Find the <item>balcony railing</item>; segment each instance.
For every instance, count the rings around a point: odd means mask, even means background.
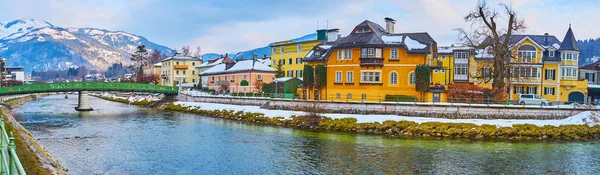
[[[174,69],[188,69],[188,65],[174,65]]]
[[[360,58],[360,66],[383,66],[383,58]]]
[[[443,62],[439,60],[433,60],[429,62],[429,66],[432,67],[439,67],[439,68],[443,67]]]
[[[229,81],[225,81],[227,80],[223,81],[217,81],[216,84],[219,85],[230,85]]]

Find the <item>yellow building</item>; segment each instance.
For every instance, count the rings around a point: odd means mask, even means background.
[[[169,57],[161,61],[162,66],[160,72],[162,80],[161,85],[174,86],[193,86],[193,84],[198,84],[199,80],[198,72],[196,70],[196,66],[202,64],[201,60],[196,58],[184,56],[177,55],[172,57]]]
[[[316,45],[320,43],[324,40],[326,36],[324,35],[328,30],[317,30],[317,38],[312,39],[308,40],[300,41],[289,40],[276,42],[271,45],[271,62],[270,66],[275,69],[277,69],[278,64],[281,64],[283,69],[283,77],[295,77],[302,78],[303,72],[304,64],[302,60],[305,55]]]
[[[158,79],[158,83],[156,83],[160,85],[162,84],[162,80],[161,75],[162,63],[159,62],[159,63],[154,64],[144,68],[143,71],[145,76],[150,75],[156,75],[154,76],[159,77]]]
[[[428,33],[394,33],[394,20],[386,17],[386,30],[377,24],[367,20],[356,26],[348,36],[334,40],[333,44],[325,43],[313,49],[304,60],[312,65],[324,64],[326,68],[327,84],[318,91],[311,90],[314,94],[306,95],[310,100],[317,96],[320,100],[343,101],[358,101],[377,102],[386,101],[386,96],[390,99],[413,99],[405,101],[445,101],[445,88],[442,86],[430,88],[430,92],[424,92],[424,99],[419,98],[421,93],[416,90],[416,78],[415,71],[417,65],[428,65],[435,68],[440,66],[436,60],[437,44]]]
[[[559,41],[555,36],[547,34],[543,35],[514,35],[510,37],[512,55],[509,63],[510,67],[509,73],[505,74],[507,79],[506,84],[509,89],[509,99],[516,103],[519,100],[520,94],[532,94],[539,95],[544,98],[555,104],[561,104],[567,102],[575,102],[584,103],[587,95],[587,80],[578,80],[578,59],[580,51],[570,26],[562,42]],[[471,75],[491,75],[493,56],[484,50],[478,50],[475,60],[477,63],[470,66],[473,70]],[[470,82],[483,86],[491,87],[492,80],[488,77],[486,82],[481,82],[483,79],[471,79]]]

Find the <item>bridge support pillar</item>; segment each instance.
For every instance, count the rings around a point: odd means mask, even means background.
[[[89,96],[88,91],[79,91],[78,106],[74,108],[78,111],[90,111],[94,110],[89,106]]]

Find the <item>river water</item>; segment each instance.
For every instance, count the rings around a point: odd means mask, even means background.
[[[400,174],[413,173],[442,174],[598,174],[600,170],[600,142],[557,143],[553,142],[506,142],[453,140],[393,139],[382,136],[361,135],[341,133],[320,133],[284,128],[264,126],[174,112],[165,112],[132,106],[90,97],[90,104],[95,110],[91,112],[78,112],[73,109],[77,104],[77,96],[73,95],[66,99],[60,95],[41,98],[18,107],[12,111],[17,120],[28,129],[49,152],[74,174]]]

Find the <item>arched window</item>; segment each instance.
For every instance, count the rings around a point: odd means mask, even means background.
[[[536,58],[537,58],[537,54],[536,49],[534,46],[530,45],[523,45],[518,48],[518,55],[517,53],[518,58],[518,62],[523,63],[532,63],[532,60]]]
[[[415,74],[416,73],[412,72],[410,73],[409,74],[409,84],[411,85],[415,85],[416,77],[415,78]]]
[[[391,72],[390,75],[390,84],[398,84],[398,77],[396,72]]]

